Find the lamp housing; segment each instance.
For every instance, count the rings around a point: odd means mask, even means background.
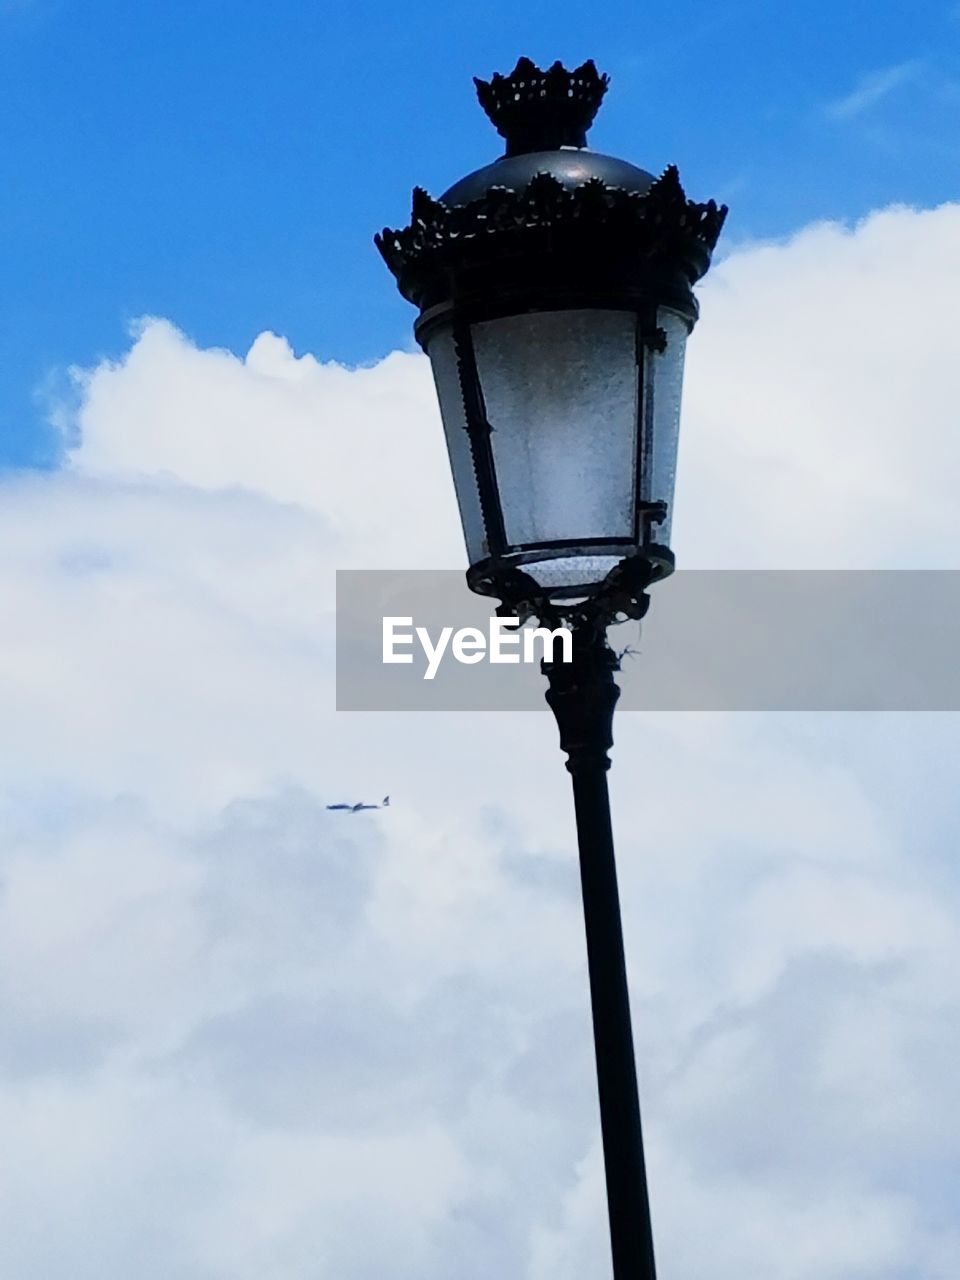
[[[652,578],[665,576],[674,566],[670,542],[685,344],[699,313],[692,286],[705,273],[726,215],[725,207],[688,201],[672,165],[657,178],[632,164],[588,149],[585,136],[608,86],[591,61],[569,72],[557,62],[545,72],[522,58],[511,75],[476,81],[479,101],[506,142],[505,156],[455,183],[438,200],[415,188],[410,226],[402,230],[384,229],[375,240],[403,295],[420,309],[414,333],[431,360],[469,562],[468,580],[473,590],[492,595],[508,571],[522,568],[549,598],[561,601],[589,597],[622,559],[641,556]]]

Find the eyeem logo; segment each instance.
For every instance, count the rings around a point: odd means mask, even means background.
[[[560,642],[560,662],[572,662],[572,634],[569,629],[562,627],[552,630],[540,627],[520,630],[520,618],[491,617],[487,634],[475,627],[465,627],[455,631],[452,627],[442,627],[435,642],[425,627],[413,627],[413,617],[388,616],[383,618],[383,664],[413,664],[413,652],[398,652],[399,648],[412,648],[417,640],[426,661],[423,680],[433,680],[448,651],[460,664],[473,665],[487,661],[493,664],[513,664],[538,662],[541,658],[549,662],[557,661],[555,654],[556,641]]]

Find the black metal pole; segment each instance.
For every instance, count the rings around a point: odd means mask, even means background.
[[[573,784],[578,838],[614,1280],[655,1280],[655,1265],[626,971],[607,782],[614,710],[620,693],[613,676],[619,665],[602,627],[574,630],[572,663],[553,662],[542,664],[550,686],[545,696],[556,717]]]

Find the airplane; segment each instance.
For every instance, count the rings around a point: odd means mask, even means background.
[[[354,804],[342,803],[334,804],[326,806],[327,810],[339,810],[354,813],[366,810],[374,810],[389,807],[390,803],[390,795],[385,796],[380,804],[370,804],[358,803]]]

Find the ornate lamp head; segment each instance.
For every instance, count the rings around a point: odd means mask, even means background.
[[[467,578],[476,591],[496,594],[506,575],[521,569],[558,600],[590,594],[620,560],[637,558],[654,578],[669,572],[674,561],[669,547],[684,348],[698,313],[692,286],[707,270],[727,209],[688,201],[673,165],[658,178],[632,164],[585,148],[586,134],[608,85],[591,61],[570,72],[557,63],[545,71],[521,58],[512,74],[476,82],[480,102],[507,144],[505,156],[456,183],[438,200],[415,188],[411,224],[403,230],[384,229],[375,240],[403,295],[420,308],[415,334],[432,361],[471,567]]]

